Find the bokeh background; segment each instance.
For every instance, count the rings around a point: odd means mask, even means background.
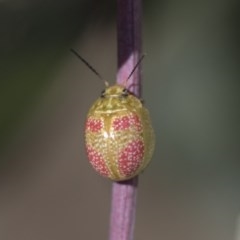
[[[115,25],[116,1],[78,0],[59,1],[35,0],[0,0],[0,187],[0,240],[24,240],[107,239],[108,233],[110,206],[111,182],[96,175],[87,162],[83,139],[85,117],[89,107],[99,95],[104,86],[78,59],[69,52],[70,47],[74,47],[82,55],[106,78],[113,83],[116,71],[116,32]],[[239,79],[240,5],[238,0],[148,1],[143,2],[143,50],[148,54],[143,63],[143,97],[150,111],[157,138],[156,151],[151,165],[140,177],[135,234],[137,240],[176,240],[240,240],[240,163],[239,94],[240,86]]]

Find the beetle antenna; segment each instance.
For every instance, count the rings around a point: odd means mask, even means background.
[[[73,49],[71,47],[70,51],[82,61],[87,67],[101,79],[104,83],[107,88],[109,85],[109,83],[105,80],[104,80],[100,74],[86,61],[83,57],[78,54],[80,53],[78,53]]]
[[[143,59],[146,55],[147,54],[143,54],[136,64],[131,72],[125,81],[125,85],[124,83],[125,86],[127,82],[133,74],[142,61]]]

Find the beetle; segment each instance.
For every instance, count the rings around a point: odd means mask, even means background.
[[[130,179],[136,176],[144,170],[151,160],[154,151],[155,143],[155,136],[148,111],[144,106],[141,100],[127,89],[126,85],[128,80],[131,76],[142,60],[144,56],[142,56],[129,75],[123,85],[117,84],[110,86],[107,81],[104,81],[106,88],[102,92],[100,96],[93,104],[89,110],[86,118],[85,129],[85,142],[87,155],[90,163],[99,174],[115,181],[122,181]],[[84,59],[74,50],[70,50],[81,60],[101,79],[102,79],[101,75]]]

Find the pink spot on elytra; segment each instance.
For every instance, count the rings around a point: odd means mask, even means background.
[[[120,173],[125,176],[130,176],[134,174],[138,169],[140,165],[144,155],[144,144],[142,140],[135,140],[131,142],[121,151],[121,152],[119,156],[118,162]]]
[[[101,119],[89,118],[88,117],[86,124],[86,129],[91,131],[92,132],[96,132],[100,131],[103,127],[103,123]]]
[[[130,114],[120,117],[116,117],[113,122],[113,127],[115,131],[127,130],[128,129],[131,127],[134,128],[136,128],[137,131],[141,131],[142,127],[139,117],[135,114]]]
[[[131,125],[134,125],[137,130],[137,131],[141,131],[142,130],[142,126],[141,122],[139,118],[136,114],[131,114],[129,117]]]
[[[116,129],[116,131],[128,129],[130,127],[130,123],[129,118],[128,116],[125,116],[121,117],[116,117],[113,122],[113,127],[115,131]]]
[[[104,161],[104,159],[100,153],[99,153],[91,147],[89,146],[86,147],[88,158],[89,160],[94,169],[101,175],[105,177],[108,177],[109,175],[109,171]]]

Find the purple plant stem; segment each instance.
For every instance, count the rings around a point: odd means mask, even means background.
[[[123,84],[136,64],[141,54],[141,0],[117,0],[117,30],[118,52],[118,62],[117,83]],[[133,240],[134,236],[134,230],[136,206],[137,189],[138,181],[138,177],[122,182],[114,182],[112,188],[112,201],[110,221],[110,233],[109,240]],[[136,95],[140,97],[140,93],[141,89],[140,84],[141,71],[139,66],[127,83],[128,89]]]

